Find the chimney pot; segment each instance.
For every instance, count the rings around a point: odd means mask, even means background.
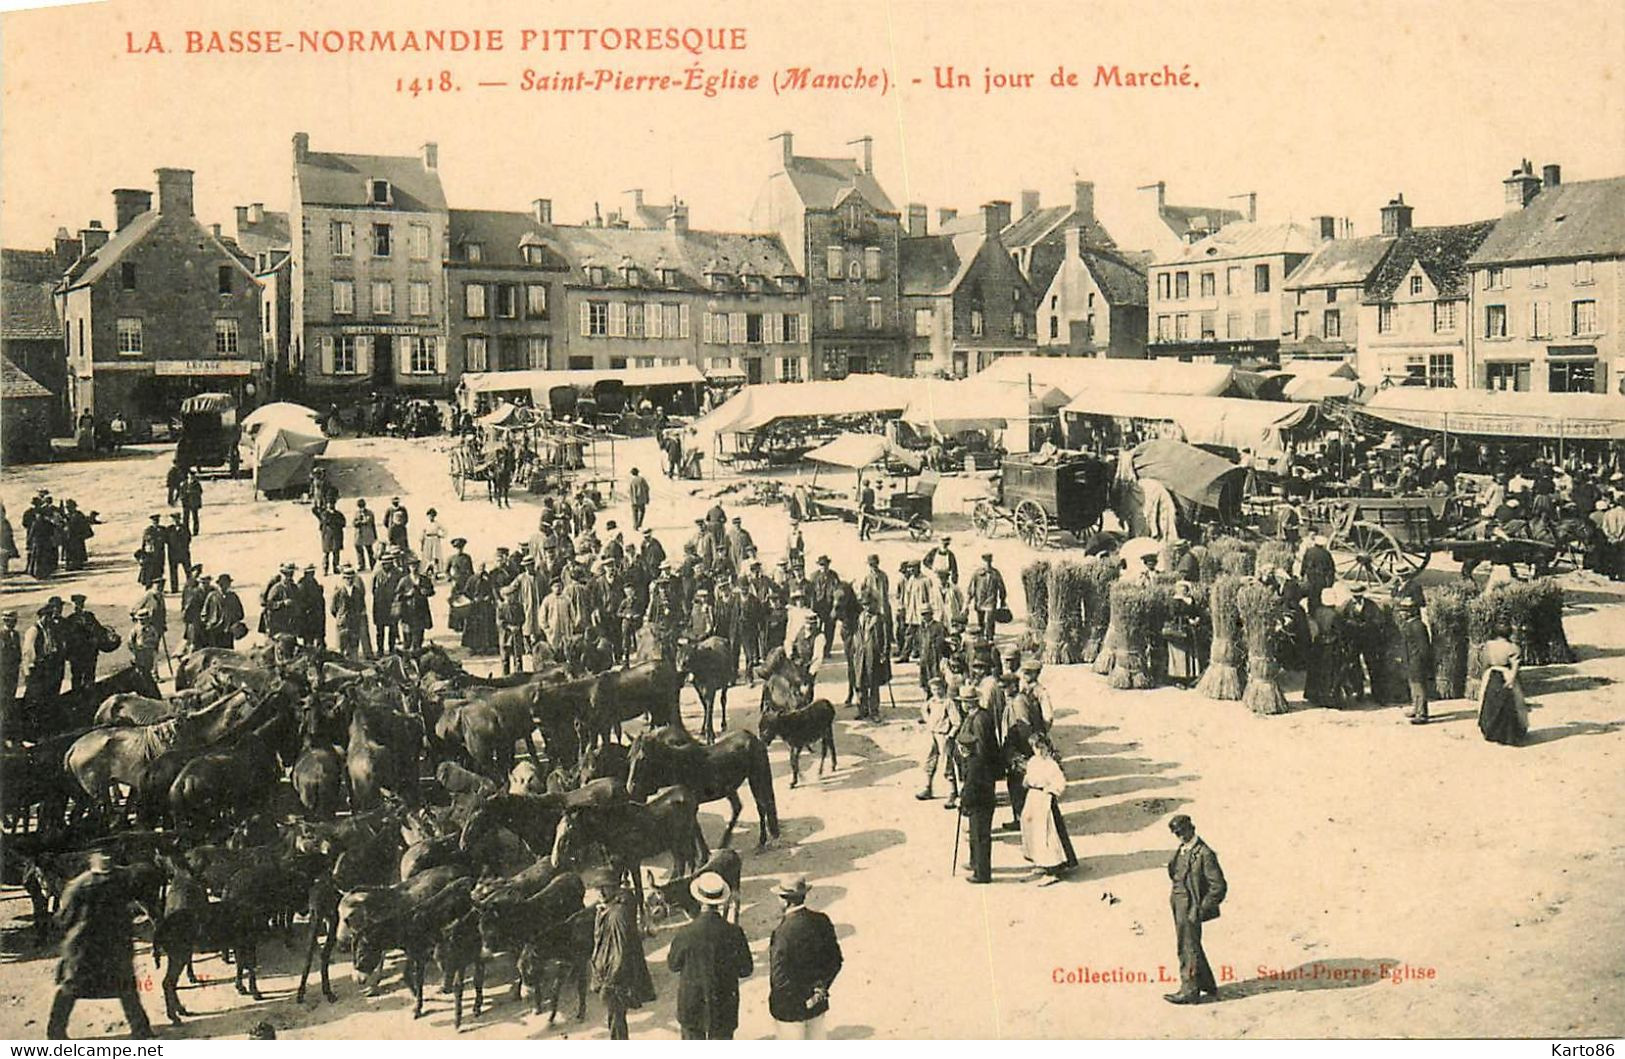
[[[137,217],[151,209],[152,192],[142,189],[115,189],[113,194],[115,205],[115,230],[121,230]]]
[[[928,211],[926,205],[919,203],[910,203],[907,208],[907,214],[908,220],[907,231],[910,236],[920,237],[927,234],[927,225]]]
[[[1544,187],[1550,188],[1560,186],[1561,182],[1561,169],[1560,165],[1553,163],[1544,165],[1542,171]]]
[[[1035,212],[1040,208],[1041,200],[1040,192],[1036,190],[1023,189],[1020,197],[1021,205],[1021,216],[1024,218]]]
[[[158,188],[158,210],[161,215],[190,216],[194,215],[193,188],[193,170],[177,168],[160,168],[155,171]]]
[[[984,205],[983,210],[985,229],[985,233],[990,237],[996,236],[1010,224],[1011,212],[1011,203],[1007,200],[995,200]]]
[[[438,145],[434,142],[427,142],[422,145],[420,150],[422,162],[425,168],[431,170],[438,170]]]
[[[305,132],[295,132],[292,137],[293,160],[297,163],[305,161],[309,153],[309,134]]]
[[[538,198],[532,202],[534,220],[540,225],[552,225],[552,204],[549,198]]]

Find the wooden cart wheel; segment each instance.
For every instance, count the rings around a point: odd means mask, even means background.
[[[999,517],[998,513],[992,502],[986,499],[979,499],[974,504],[971,515],[971,520],[974,528],[978,535],[985,537],[995,536],[997,532]]]
[[[1339,578],[1346,581],[1397,586],[1422,567],[1423,563],[1410,553],[1384,528],[1360,520],[1353,520],[1339,533],[1334,545]]]
[[[1016,532],[1022,541],[1034,549],[1047,547],[1049,542],[1049,522],[1047,514],[1037,502],[1030,500],[1024,500],[1019,504],[1014,513]]]
[[[916,515],[908,522],[907,529],[911,539],[917,541],[923,541],[929,539],[932,534],[932,524],[922,516]]]

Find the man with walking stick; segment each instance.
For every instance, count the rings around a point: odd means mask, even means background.
[[[961,760],[960,814],[969,820],[969,857],[973,884],[991,883],[992,819],[996,800],[995,783],[1002,770],[993,714],[983,704],[973,685],[961,685],[956,696],[965,718],[954,740]],[[957,872],[957,833],[956,829],[955,868]]]

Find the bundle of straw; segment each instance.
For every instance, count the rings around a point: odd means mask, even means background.
[[[1285,541],[1265,540],[1258,545],[1255,562],[1257,570],[1264,571],[1278,567],[1290,573],[1293,569],[1295,556],[1292,548]]]
[[[1240,698],[1256,713],[1264,716],[1287,712],[1287,705],[1277,679],[1280,667],[1275,655],[1272,637],[1280,617],[1281,605],[1274,592],[1260,582],[1247,581],[1236,592],[1236,604],[1247,643],[1247,682]]]
[[[1527,630],[1527,642],[1524,647],[1526,664],[1570,664],[1578,659],[1568,640],[1563,624],[1564,593],[1561,585],[1553,578],[1547,577],[1527,584],[1527,615],[1524,623]]]
[[[1114,664],[1108,676],[1108,686],[1120,690],[1149,688],[1154,686],[1154,670],[1148,666],[1150,652],[1166,617],[1169,592],[1161,586],[1120,582],[1111,586],[1110,597],[1112,620],[1120,629],[1123,645],[1113,653]]]
[[[1465,696],[1469,653],[1468,618],[1468,602],[1476,593],[1476,584],[1463,578],[1452,582],[1427,588],[1425,592],[1435,664],[1434,692],[1440,699],[1458,699]]]
[[[1049,616],[1049,582],[1050,562],[1045,559],[1036,559],[1023,568],[1021,576],[1027,606],[1027,629],[1034,637],[1043,638]]]
[[[1050,611],[1044,639],[1044,661],[1056,664],[1069,664],[1080,661],[1078,651],[1083,635],[1084,624],[1082,575],[1080,564],[1069,560],[1061,560],[1050,565],[1047,594]]]
[[[1241,666],[1240,619],[1236,599],[1237,593],[1242,584],[1241,577],[1225,574],[1213,582],[1209,596],[1213,635],[1209,665],[1195,689],[1211,699],[1230,701],[1241,698],[1244,684]]]
[[[1119,574],[1119,567],[1116,558],[1102,555],[1085,560],[1082,565],[1080,586],[1084,623],[1077,660],[1086,663],[1095,663],[1102,651],[1102,645],[1107,636],[1110,616],[1109,591]],[[1109,672],[1109,662],[1107,669],[1099,672]]]

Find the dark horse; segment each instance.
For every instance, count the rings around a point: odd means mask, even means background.
[[[765,846],[770,832],[774,838],[780,834],[770,763],[765,744],[755,733],[744,731],[731,732],[709,746],[698,743],[681,727],[665,726],[641,733],[633,742],[629,760],[628,791],[635,798],[642,798],[662,787],[681,784],[694,792],[701,804],[726,798],[733,810],[718,845],[727,847],[742,810],[738,787],[748,781],[759,816],[759,847]]]
[[[714,710],[720,693],[721,717],[720,729],[725,732],[727,728],[727,703],[728,691],[735,679],[733,652],[727,640],[720,637],[709,637],[696,643],[683,638],[678,641],[675,662],[680,679],[691,678],[703,708],[702,733],[708,743],[715,742],[717,729],[714,723]]]
[[[812,699],[813,676],[780,647],[776,647],[755,670],[755,675],[763,680],[761,707],[762,712],[771,710],[790,711],[805,707]]]

